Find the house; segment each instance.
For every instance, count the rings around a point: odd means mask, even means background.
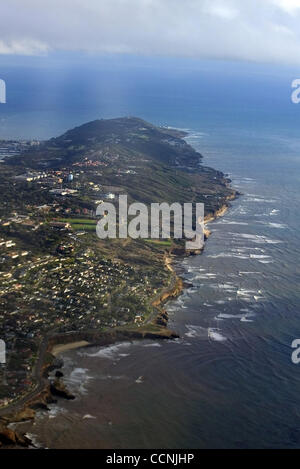
[[[115,199],[115,194],[111,193],[107,193],[105,196],[106,198],[111,200]]]
[[[66,230],[70,230],[72,228],[70,223],[62,222],[52,222],[51,221],[50,226],[55,229]]]
[[[134,323],[141,323],[142,321],[142,316],[140,315],[136,315],[135,318]]]

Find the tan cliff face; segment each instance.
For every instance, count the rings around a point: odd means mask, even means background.
[[[3,445],[13,445],[17,444],[17,437],[16,433],[12,430],[3,425],[0,424],[0,447]]]
[[[177,296],[182,292],[183,288],[183,283],[181,279],[177,277],[174,285],[171,289],[167,291],[162,293],[160,297],[151,304],[155,307],[159,307],[162,304],[166,302],[169,298],[173,298]]]
[[[210,215],[205,216],[204,223],[206,224],[222,216],[227,212],[230,207],[230,203],[226,203],[213,213],[209,214]],[[232,201],[234,200],[240,195],[236,190],[232,189],[231,188],[232,193],[231,194],[226,196],[226,201]]]
[[[224,204],[222,207],[213,213],[206,216],[204,220],[205,225],[206,224],[224,215],[227,211],[229,207],[227,206],[229,205]]]
[[[46,379],[52,365],[52,370],[56,368],[54,354],[64,350],[65,347],[72,348],[83,345],[109,345],[118,341],[141,339],[173,339],[179,337],[176,333],[167,329],[168,315],[162,306],[167,300],[179,296],[184,287],[182,280],[177,277],[172,265],[172,255],[166,255],[165,262],[165,267],[169,272],[167,278],[171,277],[169,287],[163,288],[164,284],[161,283],[160,292],[152,303],[155,317],[151,317],[152,322],[146,322],[137,326],[129,324],[123,328],[92,332],[88,330],[71,334],[52,337],[47,341],[47,351],[42,353],[43,363],[39,371],[39,386],[29,394],[25,405],[24,400],[13,407],[16,413],[16,407],[20,408],[20,404],[26,406],[23,411],[15,415],[10,415],[7,422],[20,421],[27,418],[34,418],[35,411],[33,409],[47,409],[47,404],[53,402],[53,393],[59,393],[60,397],[68,392],[60,381],[56,381],[51,387],[50,382]],[[169,168],[166,178],[165,167],[163,171],[160,164],[165,162],[157,161],[156,155],[161,153],[156,151],[159,142],[155,141],[150,149],[148,148],[141,149],[139,145],[140,154],[155,161],[155,175],[159,177],[159,189],[157,197],[170,193],[175,199],[180,192],[184,188],[185,197],[195,198],[197,193],[192,190],[188,193],[188,187],[192,185],[187,183],[192,179],[193,187],[198,188],[204,184],[204,188],[209,184],[214,186],[214,194],[218,194],[221,186],[223,198],[217,199],[208,208],[212,213],[205,218],[205,224],[225,214],[230,204],[225,204],[213,213],[214,208],[220,207],[220,200],[232,200],[236,197],[236,193],[228,188],[223,192],[224,183],[218,185],[218,180],[212,174],[209,178],[206,174],[191,175],[182,173],[181,176],[186,183],[180,186],[178,181],[174,187],[172,176],[177,173],[177,169]],[[187,251],[179,244],[167,254],[190,255],[201,254],[202,250]],[[198,163],[199,155],[188,147],[182,156],[183,161],[190,159],[191,151]],[[145,182],[143,177],[143,185],[138,187],[138,197],[144,200],[144,188]],[[155,253],[151,259],[156,261],[159,255],[160,262],[165,252],[163,247],[159,253]],[[21,441],[21,436],[10,435],[11,441]],[[177,147],[171,146],[168,150],[172,156]],[[206,240],[209,236],[210,232],[206,227],[204,233]],[[85,138],[85,131],[91,130],[90,124],[80,136]],[[145,256],[146,250],[141,249],[138,255]],[[130,192],[132,183],[123,186]],[[149,176],[150,180],[151,172],[143,170],[143,174]],[[163,263],[159,262],[159,269],[163,269]],[[124,120],[116,124],[124,126]],[[71,134],[76,138],[77,131]],[[101,122],[94,125],[106,125]],[[124,149],[124,155],[127,159],[127,153]],[[133,140],[135,144],[141,142]],[[75,159],[77,162],[77,156],[73,155]],[[125,259],[128,259],[126,251]],[[79,155],[83,154],[80,149]],[[161,138],[165,139],[165,134]],[[149,168],[146,163],[145,168]],[[136,124],[140,127],[140,123]]]
[[[205,228],[204,229],[204,235],[205,239],[208,239],[211,234],[211,231],[209,229]]]
[[[30,446],[31,442],[26,436],[22,434],[7,427],[5,423],[0,423],[0,447],[8,448],[12,446],[16,446],[17,445],[21,447],[26,447]]]
[[[128,329],[118,330],[111,330],[104,333],[97,333],[93,334],[83,332],[75,334],[71,337],[52,337],[49,342],[48,352],[52,354],[53,349],[61,343],[65,344],[72,340],[79,345],[78,339],[83,340],[88,340],[90,345],[105,345],[124,340],[147,339],[175,339],[180,336],[167,328],[168,320],[168,313],[160,307],[169,299],[177,297],[182,293],[184,286],[183,282],[176,274],[172,266],[172,257],[166,253],[165,262],[166,268],[171,271],[174,277],[174,285],[168,290],[163,292],[159,298],[155,300],[152,304],[159,312],[147,330],[147,325],[143,325],[138,329],[132,330]],[[47,404],[54,402],[53,395],[57,395],[63,398],[70,399],[76,398],[68,391],[63,382],[56,379],[54,383],[48,385],[18,413],[8,417],[4,420],[0,421],[0,446],[19,446],[28,447],[33,443],[24,435],[9,429],[7,426],[10,422],[19,422],[30,419],[34,419],[35,415],[35,409],[42,408],[48,410]],[[228,205],[224,205],[211,216],[205,218],[206,223],[224,215],[228,209]],[[211,232],[205,227],[205,238],[209,237]],[[44,375],[47,375],[47,369],[48,365],[43,368]],[[194,252],[188,255],[199,254]]]

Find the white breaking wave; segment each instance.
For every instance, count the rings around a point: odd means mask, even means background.
[[[249,296],[249,295],[257,293],[257,290],[250,290],[244,289],[240,289],[237,291],[237,295],[242,295],[242,296],[244,295]]]
[[[242,322],[250,322],[250,323],[254,321],[250,319],[245,318],[247,317],[243,317],[239,320]]]
[[[227,219],[223,219],[219,221],[215,224],[222,225],[234,225],[249,226],[249,223],[245,222],[241,222],[228,220]]]
[[[274,209],[270,212],[270,216],[274,216],[278,214],[279,212],[280,214],[280,210]]]
[[[262,248],[256,247],[251,246],[253,247],[246,247],[232,248],[232,251],[239,251],[237,252],[246,251],[257,251],[264,252],[266,251]]]
[[[158,343],[154,342],[156,343],[152,343],[143,345],[145,347],[162,347],[162,345]]]
[[[219,329],[211,328],[209,328],[208,331],[208,336],[211,340],[219,342],[223,342],[227,340],[227,338],[221,334]]]
[[[68,378],[65,378],[66,384],[72,389],[76,388],[76,393],[85,394],[86,394],[87,391],[85,386],[87,385],[89,381],[93,379],[93,377],[88,374],[89,369],[83,368],[75,368],[70,374]]]
[[[258,262],[262,263],[263,264],[269,264],[275,262],[272,260],[259,260]]]
[[[217,284],[218,288],[228,290],[233,290],[231,289],[235,286],[231,284],[218,284],[218,286]]]
[[[214,279],[218,276],[215,274],[199,274],[192,278],[193,282],[195,280],[203,280]]]
[[[222,258],[232,258],[245,259],[249,259],[249,256],[244,256],[241,254],[234,253],[228,252],[222,252],[222,253],[214,255],[209,255],[206,257],[211,258],[215,258],[213,259]]]
[[[253,242],[259,244],[279,244],[283,242],[279,240],[274,240],[270,239],[265,236],[261,235],[256,235],[244,233],[240,234],[234,233],[229,233],[233,236],[237,238],[241,238],[248,239]]]
[[[254,317],[255,315],[254,313],[242,314],[233,315],[229,314],[221,313],[217,316],[217,319],[242,319],[250,317]]]
[[[245,271],[241,271],[240,270],[239,275],[250,275],[254,274],[256,275],[260,275],[263,273],[259,272]]]
[[[287,225],[282,223],[278,223],[268,222],[260,221],[259,223],[272,228],[281,229],[285,229],[289,227]]]
[[[246,196],[246,201],[252,202],[263,203],[276,203],[276,200],[272,199],[266,199],[262,197],[254,196],[248,196],[247,198]]]
[[[40,444],[38,440],[38,436],[29,432],[26,432],[24,436],[30,440],[36,449],[37,448],[43,448],[42,444]]]
[[[203,327],[199,326],[190,325],[186,325],[186,327],[188,330],[189,331],[185,333],[185,336],[191,338],[206,338],[207,336],[207,329]]]
[[[250,258],[257,259],[266,259],[271,258],[271,256],[265,255],[260,255],[250,254]]]
[[[65,409],[56,405],[51,405],[50,409],[47,415],[48,415],[49,419],[53,419],[55,418],[60,414],[66,414],[68,411]]]
[[[289,227],[285,224],[275,223],[270,223],[267,225],[275,228],[282,229],[288,228]]]
[[[121,343],[100,348],[101,349],[96,352],[91,354],[92,353],[84,353],[85,356],[99,358],[105,358],[114,360],[125,355],[122,352],[125,347],[125,349],[138,342],[123,342],[125,343]],[[128,355],[127,353],[126,356]]]
[[[188,266],[187,271],[189,273],[199,272],[199,268],[198,267]]]
[[[193,338],[208,339],[220,342],[223,342],[227,340],[227,338],[221,334],[220,329],[212,328],[207,328],[209,329],[200,326],[188,325],[186,326],[188,330],[188,331],[185,335],[186,337]]]

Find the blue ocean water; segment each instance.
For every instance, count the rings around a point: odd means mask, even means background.
[[[55,54],[48,57],[5,58],[3,55],[0,60],[0,77],[6,81],[7,89],[7,104],[0,106],[0,137],[45,138],[53,137],[74,126],[93,119],[132,115],[136,115],[156,123],[214,131],[246,130],[250,132],[265,134],[266,131],[285,136],[296,137],[299,126],[299,107],[291,103],[291,81],[300,74],[299,69],[230,62],[221,62],[155,58],[157,59],[125,56],[90,57],[74,55]]]
[[[168,306],[172,327],[180,332],[181,340],[164,343],[129,343],[83,351],[74,351],[64,354],[67,384],[79,395],[75,402],[59,403],[47,414],[42,414],[32,430],[41,444],[48,447],[165,448],[300,448],[300,367],[291,363],[292,341],[300,336],[299,246],[300,172],[300,108],[290,102],[291,82],[297,75],[297,70],[246,64],[185,61],[173,61],[106,58],[101,64],[85,59],[79,63],[73,58],[66,67],[63,57],[55,57],[41,66],[40,58],[29,66],[22,64],[22,87],[17,87],[16,67],[7,63],[2,72],[8,83],[8,105],[0,107],[1,123],[0,136],[45,138],[60,133],[68,128],[94,118],[136,115],[156,123],[188,129],[187,140],[204,155],[204,164],[220,169],[229,174],[233,184],[242,194],[225,216],[210,225],[212,232],[203,255],[177,262],[178,270],[193,286]]]

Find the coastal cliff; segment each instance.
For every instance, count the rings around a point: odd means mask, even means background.
[[[2,297],[8,313],[0,327],[0,336],[5,338],[6,331],[16,331],[21,320],[23,330],[19,348],[24,352],[24,357],[17,358],[28,372],[27,381],[31,384],[26,391],[20,386],[20,399],[11,398],[10,404],[0,409],[3,425],[18,420],[21,414],[34,419],[34,409],[45,409],[58,397],[73,398],[60,378],[48,381],[49,372],[61,366],[55,355],[74,347],[96,345],[103,346],[125,340],[148,339],[176,339],[179,335],[167,328],[168,315],[162,306],[170,299],[179,295],[184,288],[184,283],[175,273],[172,264],[174,256],[201,254],[202,250],[186,251],[181,244],[132,240],[100,240],[95,237],[95,200],[122,193],[127,195],[130,201],[138,201],[147,204],[157,202],[200,202],[205,204],[205,224],[224,214],[238,193],[229,186],[229,182],[221,172],[200,165],[203,157],[183,140],[185,133],[156,127],[140,119],[130,118],[91,122],[72,130],[60,137],[44,142],[37,148],[31,148],[23,155],[4,162],[0,178],[5,194],[5,207],[0,214],[4,222],[0,227],[0,236],[17,250],[1,280],[9,292]],[[81,284],[81,296],[71,285],[74,279],[89,279]],[[26,214],[20,220],[9,216],[10,212]],[[10,275],[17,286],[16,291],[10,291]],[[32,318],[32,304],[25,299],[35,300],[34,322]],[[101,281],[90,272],[101,270]],[[22,289],[28,289],[30,284],[30,295],[22,296]],[[142,313],[144,323],[134,323]],[[59,191],[65,179],[66,192]],[[1,397],[5,396],[9,389],[4,387]],[[205,227],[205,240],[211,232]],[[23,254],[30,262],[22,264]],[[31,356],[37,357],[33,367]],[[145,295],[148,303],[146,310],[144,300]],[[12,317],[9,308],[17,313]],[[108,306],[111,312],[111,321],[108,313]],[[57,212],[62,213],[57,221]],[[90,314],[83,315],[83,310]]]

